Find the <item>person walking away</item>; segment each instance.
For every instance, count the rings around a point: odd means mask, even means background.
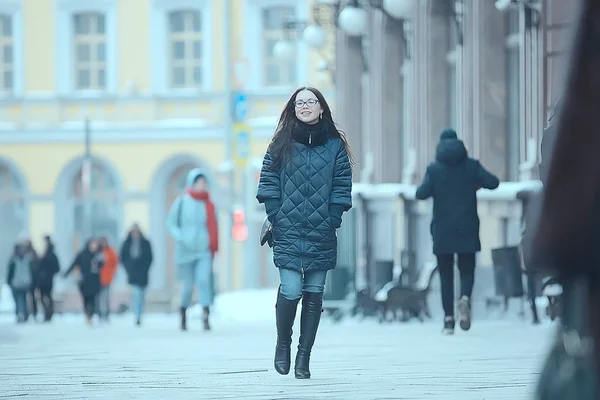
[[[41,301],[44,311],[44,322],[50,322],[54,311],[53,297],[52,293],[54,276],[60,271],[60,265],[54,249],[55,248],[50,236],[44,236],[45,248],[44,252],[39,260],[37,264],[36,283],[40,293]]]
[[[30,291],[33,285],[34,275],[34,261],[28,249],[26,241],[24,240],[18,244],[15,252],[9,261],[7,279],[7,283],[11,288],[14,294],[17,318],[17,323],[24,323],[28,320],[29,314],[27,299],[27,295]]]
[[[150,242],[145,237],[136,223],[129,232],[120,252],[121,261],[128,275],[128,281],[132,289],[132,306],[136,320],[136,325],[141,325],[141,319],[144,308],[145,298],[145,291],[148,284],[149,270],[153,260],[153,256]]]
[[[94,239],[89,239],[84,248],[77,255],[71,266],[63,275],[63,277],[69,276],[73,271],[77,270],[79,275],[77,279],[80,292],[83,302],[85,316],[87,325],[91,326],[94,313],[96,312],[97,298],[101,288],[100,277],[100,270],[102,267],[102,257],[98,242]]]
[[[175,200],[167,217],[167,223],[168,229],[175,242],[175,260],[178,270],[178,274],[183,284],[181,296],[181,330],[187,330],[187,324],[186,311],[191,303],[194,285],[198,285],[200,305],[203,309],[203,326],[205,331],[210,330],[209,318],[210,308],[213,302],[213,273],[212,269],[213,259],[218,250],[218,230],[216,212],[208,191],[208,184],[205,174],[202,169],[196,168],[188,172],[186,193]]]
[[[445,315],[443,333],[449,335],[454,333],[455,322],[454,311],[454,258],[457,254],[461,290],[458,307],[461,329],[468,331],[471,325],[471,297],[474,284],[475,256],[481,249],[479,233],[479,219],[477,211],[477,190],[481,188],[493,190],[499,186],[499,179],[484,168],[479,161],[469,157],[462,141],[458,139],[455,130],[447,129],[441,133],[436,152],[436,159],[427,167],[424,179],[417,189],[415,198],[423,200],[433,197],[433,216],[431,224],[431,231],[433,242],[433,251],[436,256],[441,283],[442,303]]]
[[[277,295],[276,310],[277,340],[274,359],[275,371],[284,375],[289,373],[291,361],[292,330],[298,303],[302,298],[302,308],[300,322],[300,335],[294,370],[296,379],[307,379],[311,377],[309,362],[321,316],[324,289],[328,270],[335,268],[337,259],[337,229],[341,226],[343,212],[348,211],[352,206],[351,192],[352,186],[351,152],[344,134],[337,129],[329,107],[321,92],[314,88],[305,87],[295,91],[288,101],[280,117],[277,129],[264,157],[257,195],[258,203],[264,203],[268,218],[272,224],[272,237],[274,264],[279,269],[280,283]]]
[[[119,262],[119,257],[115,249],[110,246],[107,238],[102,236],[99,240],[100,249],[102,253],[103,262],[103,266],[100,270],[100,275],[101,289],[98,298],[98,311],[100,319],[106,322],[109,320],[110,308],[110,286],[116,273]]]

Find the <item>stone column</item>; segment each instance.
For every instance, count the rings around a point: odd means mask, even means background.
[[[428,3],[423,1],[420,6],[410,29],[410,35],[412,39],[410,67],[411,72],[409,77],[414,83],[412,88],[413,116],[411,134],[415,136],[411,142],[415,145],[417,164],[417,170],[414,178],[417,184],[422,177],[426,167],[433,159],[440,132],[447,127],[449,107],[448,103],[449,87],[446,57],[448,50],[449,25],[447,16],[437,13],[432,13]]]
[[[359,180],[364,158],[362,127],[363,123],[363,93],[361,81],[363,73],[362,41],[360,37],[351,37],[345,34],[342,30],[338,28],[336,40],[336,66],[335,70],[336,108],[334,117],[341,128],[346,134],[356,161],[353,177],[355,182]]]
[[[401,183],[402,173],[404,165],[403,114],[403,81],[401,70],[404,57],[403,32],[402,22],[387,16],[381,10],[373,9],[370,14],[369,44],[367,61],[369,70],[368,83],[368,90],[369,106],[367,112],[369,146],[373,156],[374,168],[373,183]]]
[[[478,143],[475,141],[473,125],[474,121],[474,115],[476,110],[474,106],[474,87],[479,78],[478,74],[480,69],[475,67],[475,54],[474,49],[478,46],[480,38],[474,35],[476,25],[474,20],[475,16],[473,9],[473,3],[478,0],[465,0],[461,3],[457,3],[457,8],[458,12],[462,12],[463,24],[462,22],[463,43],[456,46],[456,77],[457,127],[456,129],[459,136],[464,142],[471,156],[478,157],[479,149]]]
[[[506,106],[507,102],[506,61],[506,36],[504,20],[504,15],[495,8],[493,2],[484,2],[473,0],[469,6],[472,17],[465,33],[466,37],[473,39],[468,41],[473,50],[470,54],[472,58],[466,62],[473,64],[472,123],[472,152],[474,156],[480,158],[485,167],[501,177],[507,176],[507,156],[508,142],[507,113]]]
[[[447,14],[440,12],[431,1],[419,2],[414,18],[407,27],[408,35],[410,39],[410,59],[405,64],[406,79],[410,84],[409,95],[406,100],[410,114],[409,119],[408,144],[415,153],[416,161],[415,170],[410,183],[417,184],[422,180],[426,167],[434,158],[440,131],[448,126],[449,118],[449,87],[447,58],[449,38],[449,27]],[[432,244],[430,231],[431,213],[430,202],[426,205],[421,202],[408,205],[407,248],[415,252],[415,267],[420,268],[428,261],[432,260]]]

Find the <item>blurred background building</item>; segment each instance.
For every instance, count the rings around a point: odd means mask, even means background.
[[[367,186],[356,189],[365,199],[358,230],[356,264],[365,271],[362,275],[375,280],[379,269],[389,270],[391,265],[415,270],[432,259],[429,225],[431,218],[429,207],[414,202],[414,185],[419,183],[429,162],[433,160],[440,131],[448,127],[454,128],[465,143],[469,152],[504,181],[497,193],[481,193],[480,213],[483,250],[479,255],[479,265],[491,266],[491,248],[519,244],[521,205],[516,199],[517,191],[527,186],[537,186],[540,141],[549,111],[560,94],[569,26],[577,10],[570,3],[558,0],[385,0],[335,2],[339,9],[336,54],[337,111],[342,126],[346,127],[358,159],[357,178]]]
[[[138,222],[154,246],[149,301],[167,309],[177,294],[171,243],[165,230],[165,219],[172,200],[183,191],[186,172],[199,165],[208,173],[218,209],[222,249],[215,264],[220,290],[273,286],[278,281],[269,250],[258,246],[258,234],[265,211],[253,199],[261,160],[284,103],[296,87],[308,84],[319,87],[331,103],[340,126],[347,132],[358,163],[355,172],[357,205],[340,232],[341,262],[367,276],[380,265],[419,266],[430,259],[429,208],[415,203],[411,196],[435,150],[440,130],[453,126],[472,154],[505,181],[496,197],[485,197],[481,207],[483,243],[480,264],[490,265],[489,248],[517,242],[520,211],[515,195],[520,183],[536,181],[539,144],[549,107],[560,93],[561,55],[573,9],[565,0],[326,0],[0,0],[0,273],[3,278],[7,258],[18,235],[26,232],[38,246],[44,233],[53,235],[64,268],[89,235],[105,235],[118,247],[132,224]],[[234,241],[231,234],[233,209],[245,217],[249,237]],[[59,281],[56,289],[78,310],[79,304],[73,284]],[[127,294],[125,275],[118,274],[115,302]]]

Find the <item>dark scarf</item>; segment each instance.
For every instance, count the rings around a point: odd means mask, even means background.
[[[292,130],[292,137],[294,141],[311,147],[325,144],[327,141],[329,136],[326,122],[322,118],[315,124],[307,124],[298,120],[296,122]]]

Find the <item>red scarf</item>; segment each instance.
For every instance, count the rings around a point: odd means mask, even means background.
[[[218,250],[218,230],[216,214],[214,205],[211,200],[208,191],[195,191],[190,188],[187,188],[187,192],[190,196],[196,200],[204,202],[206,209],[207,219],[207,223],[206,221],[209,237],[209,247],[211,252],[213,256]]]

